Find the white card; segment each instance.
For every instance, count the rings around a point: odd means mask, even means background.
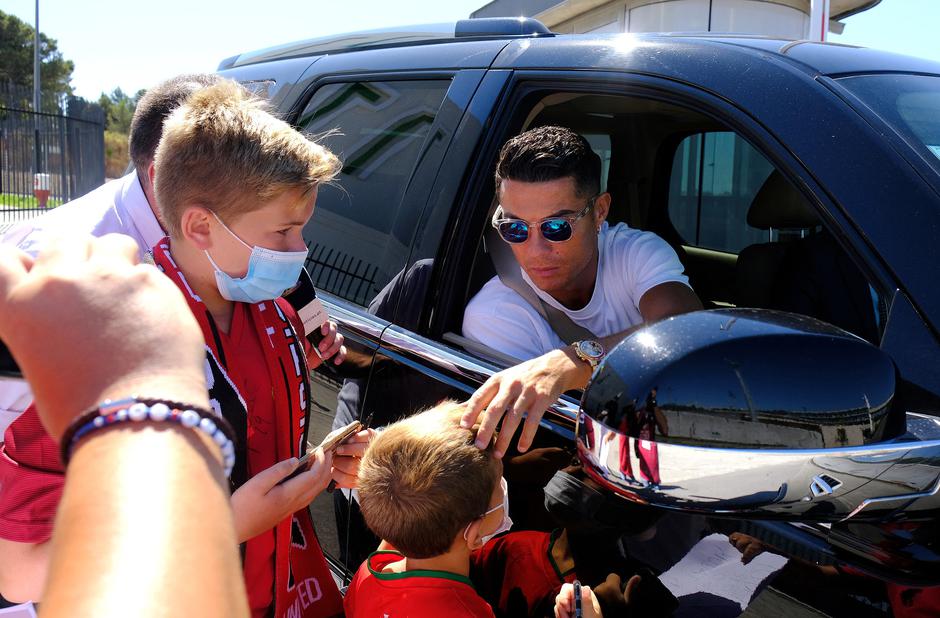
[[[314,298],[297,312],[303,323],[305,331],[309,334],[314,332],[318,332],[323,323],[327,322],[329,317],[319,298]]]

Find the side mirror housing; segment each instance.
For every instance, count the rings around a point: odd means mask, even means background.
[[[911,499],[934,498],[940,463],[940,420],[922,423],[920,437],[906,433],[905,413],[893,405],[897,373],[891,359],[872,344],[830,325],[804,316],[756,309],[725,309],[697,312],[664,320],[629,335],[599,366],[583,395],[578,427],[578,449],[587,472],[602,485],[633,501],[668,508],[709,514],[823,521],[875,518]],[[912,476],[912,465],[924,468]]]

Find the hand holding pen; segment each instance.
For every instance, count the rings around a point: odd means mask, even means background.
[[[364,453],[376,432],[370,426],[374,415],[370,414],[359,426],[359,430],[337,445],[333,460],[333,479],[326,491],[331,491],[337,487],[348,489],[356,488],[357,483],[359,464]]]
[[[556,597],[554,609],[555,618],[601,618],[603,614],[597,599],[590,587],[581,585],[576,579],[574,583],[565,583]]]

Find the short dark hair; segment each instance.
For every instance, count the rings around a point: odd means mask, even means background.
[[[601,160],[584,137],[567,128],[558,126],[542,126],[522,133],[507,141],[501,148],[495,174],[497,191],[503,179],[527,182],[544,182],[567,177],[573,177],[578,197],[590,197],[600,193]]]
[[[177,108],[185,102],[192,93],[217,83],[223,78],[215,74],[184,74],[169,79],[146,91],[138,102],[130,125],[129,146],[130,157],[138,171],[143,172],[153,159],[162,134],[164,120]]]

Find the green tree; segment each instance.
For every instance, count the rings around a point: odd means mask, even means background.
[[[106,116],[107,130],[128,135],[130,126],[137,102],[144,91],[140,91],[137,95],[131,97],[126,94],[118,86],[110,95],[102,93],[97,103],[104,109]]]
[[[31,90],[33,86],[33,52],[34,28],[17,17],[0,11],[0,81],[8,81],[18,86]],[[70,81],[74,66],[73,62],[65,59],[57,47],[57,41],[40,32],[40,77],[44,109],[55,108],[58,102],[63,96],[72,94]]]

